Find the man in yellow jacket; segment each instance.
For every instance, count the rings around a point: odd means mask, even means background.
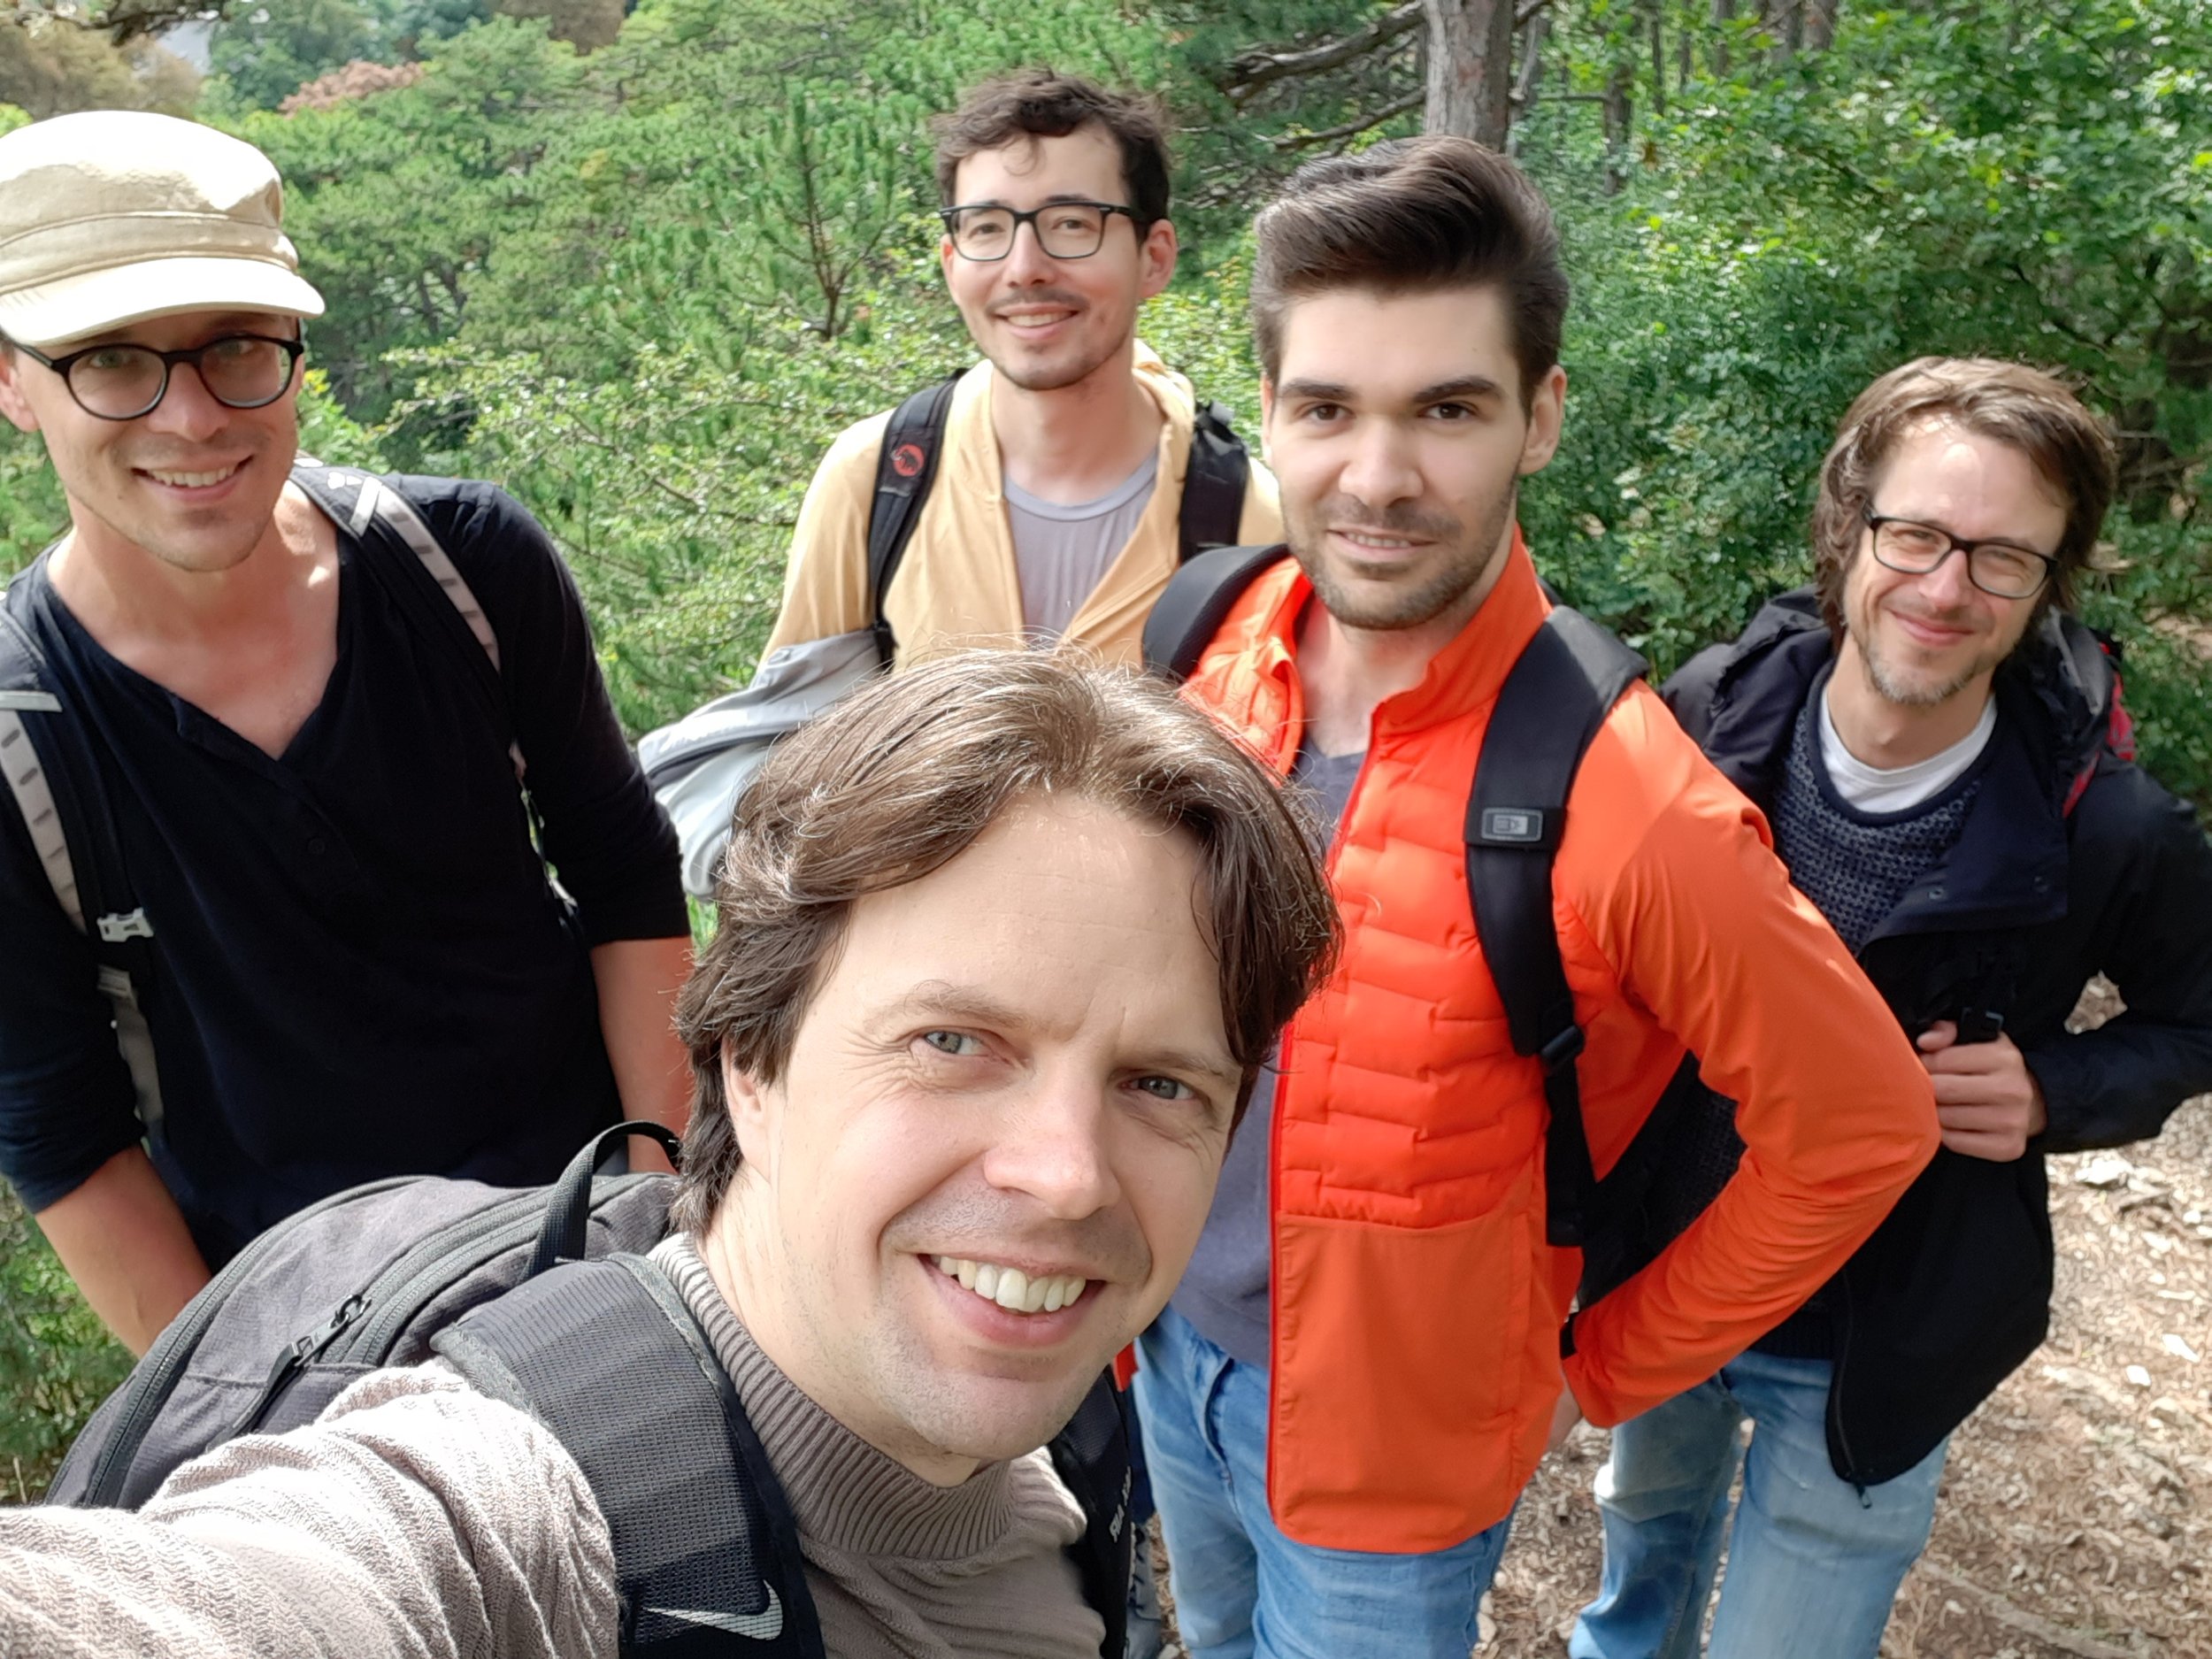
[[[984,83],[937,127],[937,173],[947,231],[940,249],[949,289],[985,360],[959,379],[952,391],[933,477],[880,606],[901,664],[935,647],[1071,640],[1116,661],[1137,662],[1143,620],[1178,565],[1197,410],[1190,386],[1135,338],[1137,310],[1171,280],[1177,256],[1161,120],[1148,101],[1043,70]],[[800,512],[770,652],[870,627],[879,619],[867,544],[889,411],[853,426],[831,444]],[[1207,539],[1268,543],[1280,534],[1272,480],[1252,465],[1238,509]]]

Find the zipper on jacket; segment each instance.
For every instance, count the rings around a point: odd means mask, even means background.
[[[206,1332],[227,1303],[229,1292],[274,1248],[280,1229],[274,1227],[250,1242],[160,1336],[124,1386],[131,1390],[116,1426],[95,1462],[88,1481],[84,1502],[87,1507],[117,1507],[130,1468],[149,1431],[169,1400]],[[332,1194],[293,1216],[292,1222],[316,1216],[343,1203],[384,1192],[420,1177],[401,1176]]]
[[[1835,1451],[1840,1454],[1844,1468],[1838,1472],[1853,1486],[1863,1506],[1867,1504],[1866,1482],[1863,1480],[1844,1426],[1843,1402],[1846,1363],[1850,1346],[1853,1321],[1850,1283],[1847,1272],[1839,1271],[1832,1281],[1839,1292],[1836,1304],[1834,1353],[1827,1405],[1827,1426]]]

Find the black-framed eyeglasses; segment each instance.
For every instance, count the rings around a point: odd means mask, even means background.
[[[1877,514],[1869,510],[1863,514],[1871,534],[1873,555],[1879,564],[1901,574],[1922,575],[1932,573],[1955,551],[1966,555],[1968,577],[1975,587],[1993,596],[2011,599],[2030,599],[2043,588],[2056,561],[2050,557],[2002,540],[1966,541],[1939,527],[1912,520]]]
[[[19,342],[14,349],[61,376],[78,406],[96,418],[119,421],[141,418],[157,406],[168,389],[172,370],[179,364],[191,364],[209,395],[226,407],[244,410],[262,407],[277,401],[290,387],[303,348],[303,341],[238,333],[222,336],[195,348],[167,352],[128,342],[97,345],[52,358]]]
[[[1025,211],[997,205],[961,205],[941,210],[941,214],[956,252],[964,259],[981,263],[1002,261],[1010,254],[1021,225],[1030,225],[1043,252],[1052,258],[1071,260],[1087,257],[1098,253],[1113,215],[1125,216],[1141,234],[1144,223],[1135,210],[1121,204],[1068,200]]]

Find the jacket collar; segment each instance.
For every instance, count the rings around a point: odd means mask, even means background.
[[[1705,745],[1709,759],[1763,807],[1769,806],[1788,733],[1809,687],[1834,655],[1812,588],[1805,587],[1770,600],[1727,652],[1716,677]],[[2052,610],[1994,678],[2001,719],[2020,723],[2031,763],[2062,803],[2073,780],[2094,764],[2111,728],[2119,687],[2110,660],[2095,634],[2076,618]]]
[[[1910,890],[1876,935],[2030,925],[2064,914],[2068,843],[2064,813],[2070,784],[2095,759],[2108,726],[2116,685],[2108,660],[2093,635],[2076,619],[2052,611],[1994,679],[1999,718],[1979,791],[1951,854]],[[1834,656],[1812,589],[1784,594],[1765,606],[1725,657],[1717,677],[1705,747],[1715,765],[1769,812],[1799,712]]]
[[[992,364],[986,359],[961,375],[949,414],[943,464],[949,485],[995,509],[1001,504],[1003,492],[1002,462],[992,424],[993,400],[997,376]],[[1154,402],[1163,419],[1160,455],[1162,488],[1170,480],[1169,459],[1187,455],[1195,416],[1195,398],[1190,381],[1169,367],[1143,340],[1136,340],[1131,371],[1137,384]]]
[[[1431,660],[1419,683],[1383,701],[1373,718],[1373,733],[1418,732],[1486,709],[1495,701],[1509,672],[1550,610],[1517,526],[1503,570],[1475,615]],[[1295,563],[1287,559],[1256,581],[1249,601],[1233,617],[1225,643],[1240,658],[1251,680],[1275,684],[1278,702],[1270,710],[1225,711],[1248,726],[1247,740],[1280,767],[1294,758],[1303,718],[1304,693],[1296,668],[1297,627],[1313,588]]]

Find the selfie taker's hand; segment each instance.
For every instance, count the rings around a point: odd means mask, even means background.
[[[1558,1449],[1582,1417],[1578,1402],[1571,1389],[1563,1388],[1553,1414],[1546,1450],[1547,1455]]]
[[[1986,1042],[1959,1044],[1955,1023],[1939,1020],[1919,1036],[1916,1047],[1933,1083],[1943,1146],[1958,1154],[1999,1162],[2016,1161],[2024,1154],[2029,1140],[2043,1132],[2048,1120],[2044,1095],[2015,1042],[2003,1033]]]

